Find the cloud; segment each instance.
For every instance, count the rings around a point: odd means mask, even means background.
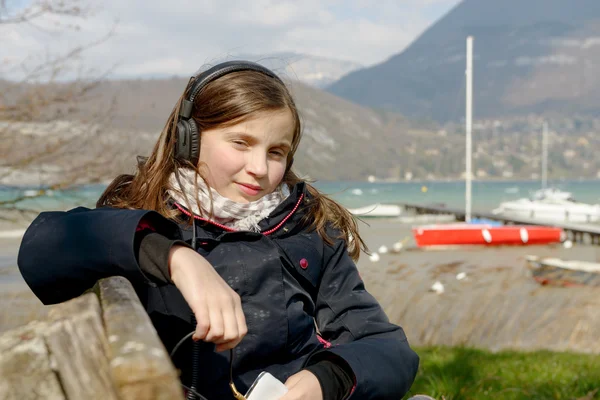
[[[109,40],[87,52],[85,60],[99,70],[115,67],[115,75],[189,74],[205,63],[214,61],[232,54],[269,54],[277,51],[295,52],[353,61],[366,65],[378,63],[401,51],[430,24],[456,4],[459,0],[380,0],[376,5],[370,0],[237,0],[167,0],[105,0],[93,16],[79,22],[80,30],[75,32],[49,33],[26,25],[9,28],[0,26],[0,40],[3,44],[0,59],[21,59],[36,51],[59,52],[66,51],[73,45],[92,42],[108,32],[116,24],[115,33]]]

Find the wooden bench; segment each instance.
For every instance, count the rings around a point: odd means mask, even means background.
[[[98,281],[92,290],[76,298],[52,307],[46,320],[33,322],[25,326],[6,332],[0,336],[0,400],[50,399],[68,400],[185,399],[176,371],[149,318],[129,281],[122,277],[112,277]]]

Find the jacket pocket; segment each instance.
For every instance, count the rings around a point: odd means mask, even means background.
[[[321,277],[322,263],[322,254],[319,250],[319,242],[309,234],[300,234],[290,238],[274,241],[279,248],[282,257],[284,261],[293,273],[311,286],[310,288],[311,294],[316,295]]]

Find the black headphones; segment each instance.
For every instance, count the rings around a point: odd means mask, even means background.
[[[254,71],[259,72],[278,80],[283,83],[280,78],[267,68],[259,64],[247,61],[229,61],[217,65],[193,77],[193,84],[181,105],[177,123],[176,138],[174,153],[175,158],[180,161],[188,161],[195,165],[198,163],[200,152],[200,133],[194,120],[191,116],[195,98],[197,94],[211,82],[223,76],[232,72],[245,71]]]

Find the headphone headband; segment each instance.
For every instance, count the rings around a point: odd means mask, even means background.
[[[232,72],[245,71],[254,71],[259,72],[276,79],[281,82],[281,79],[269,69],[259,64],[253,62],[236,60],[218,64],[192,77],[194,81],[190,89],[186,98],[183,102],[179,114],[180,118],[188,119],[191,115],[193,107],[194,100],[198,93],[211,82],[219,78]]]

